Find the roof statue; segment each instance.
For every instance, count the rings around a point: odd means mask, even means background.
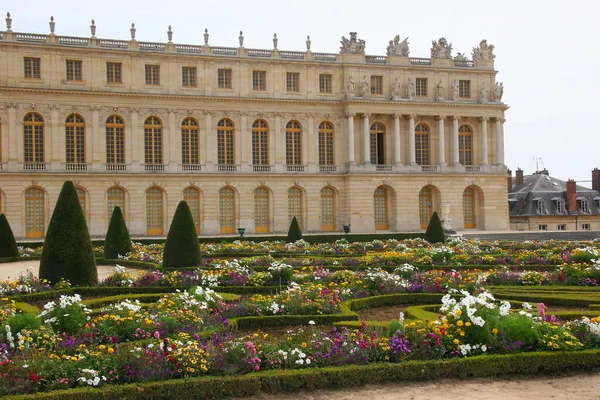
[[[342,36],[340,51],[341,54],[365,54],[366,41],[361,39],[357,39],[357,32],[350,32],[350,39],[345,38],[345,36]]]
[[[446,39],[443,37],[436,41],[432,41],[431,58],[451,59],[452,43],[449,44]]]
[[[454,58],[455,61],[468,61],[468,60],[464,53],[457,52],[457,54]]]
[[[493,53],[494,45],[488,45],[486,39],[482,39],[478,47],[474,47],[472,52],[473,60],[484,61],[492,60],[496,57]]]
[[[401,42],[400,41],[400,36],[396,35],[394,39],[389,41],[389,44],[387,48],[387,56],[397,56],[408,57],[409,55],[408,37]]]

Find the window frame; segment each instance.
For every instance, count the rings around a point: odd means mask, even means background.
[[[197,88],[197,67],[193,66],[182,66],[182,87],[185,88]]]
[[[270,165],[269,152],[269,125],[264,119],[258,119],[253,122],[252,129],[252,165],[263,166]]]
[[[191,212],[194,222],[197,234],[199,234],[201,230],[201,199],[200,190],[193,186],[189,186],[184,189],[183,194],[183,198],[186,202]]]
[[[112,114],[107,117],[105,124],[106,165],[124,165],[126,161],[125,154],[125,125],[124,120],[120,115]],[[109,142],[109,134],[112,135],[112,140]],[[112,120],[113,122],[108,122]]]
[[[321,230],[327,232],[335,231],[336,219],[336,192],[334,188],[330,186],[325,186],[327,187],[322,188],[320,193],[321,207]]]
[[[164,197],[164,190],[157,186],[152,186],[145,190],[145,198],[146,202],[145,206],[146,212],[146,234],[149,236],[158,236],[164,234],[164,214],[165,210]]]
[[[389,212],[388,189],[384,186],[378,186],[375,191],[373,195],[374,207],[373,211],[374,213],[374,218],[375,230],[389,230]]]
[[[564,231],[568,230],[566,228],[566,224],[558,224],[557,226],[557,230],[560,231]]]
[[[66,59],[66,82],[83,82],[82,73],[83,75],[83,69],[82,60],[78,60]]]
[[[235,165],[235,125],[231,119],[223,118],[217,122],[217,165]]]
[[[320,73],[319,76],[319,93],[322,94],[333,94],[333,88],[332,84],[333,80],[333,75],[329,73]]]
[[[324,121],[320,123],[318,130],[319,158],[319,166],[335,166],[335,131],[333,123],[329,121]]]
[[[370,80],[370,91],[371,95],[383,95],[383,76],[381,75],[371,75]]]
[[[23,118],[23,151],[24,163],[45,163],[45,122],[43,116],[36,112],[28,112]],[[28,143],[27,134],[31,134],[30,144],[31,148],[32,149],[28,150]],[[26,120],[31,114],[31,121],[26,121]]]
[[[295,215],[301,230],[303,229],[303,191],[299,186],[294,186],[288,189],[288,225],[292,220]],[[298,213],[301,215],[296,215]]]
[[[470,99],[471,97],[471,80],[459,80],[459,99]]]
[[[303,165],[303,149],[302,140],[303,138],[302,125],[299,121],[291,120],[286,125],[285,131],[286,143],[286,166],[299,166]]]
[[[148,116],[144,122],[144,165],[164,165],[164,143],[163,124],[160,118],[156,116]]]
[[[459,127],[459,163],[462,165],[473,165],[473,129],[469,126],[464,124]]]
[[[415,78],[415,96],[418,97],[427,97],[428,95],[428,78]]]
[[[223,89],[227,90],[232,89],[232,69],[230,68],[218,68],[217,73],[217,81],[218,85],[217,86],[218,89]]]
[[[117,85],[123,83],[123,70],[121,62],[114,62],[106,61],[106,83],[110,85]]]
[[[415,162],[419,165],[431,165],[431,129],[426,123],[420,123],[415,126]],[[427,129],[422,130],[424,126]],[[426,147],[424,146],[426,143]]]
[[[160,64],[145,64],[145,86],[160,86],[161,79],[160,78]]]
[[[252,79],[253,91],[265,92],[267,89],[267,84],[266,79],[267,81],[266,71],[264,70],[253,70],[252,73]]]
[[[38,81],[42,79],[41,72],[41,57],[34,57],[24,56],[24,79],[30,80],[34,80]]]
[[[371,123],[369,130],[370,150],[370,154],[371,164],[380,165],[384,165],[386,157],[385,158],[386,148],[386,125],[379,121]]]
[[[65,160],[67,164],[86,164],[86,126],[85,119],[79,114],[74,113],[67,116],[65,120]],[[72,117],[73,121],[69,121]],[[72,140],[72,144],[70,144],[70,140]]]
[[[538,230],[541,231],[547,231],[547,224],[539,224],[538,226]]]
[[[299,93],[300,91],[300,73],[298,72],[286,72],[286,92],[291,93]]]
[[[200,157],[200,129],[198,120],[192,117],[186,117],[181,124],[181,155],[182,165],[200,165],[201,160]]]
[[[270,196],[269,189],[263,186],[260,186],[254,190],[254,217],[255,233],[270,233],[270,209],[269,211]]]
[[[581,229],[584,230],[591,230],[591,224],[589,223],[582,223],[581,225]]]

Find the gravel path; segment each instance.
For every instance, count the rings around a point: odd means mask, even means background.
[[[5,280],[9,279],[13,280],[19,277],[20,274],[26,274],[30,269],[34,276],[37,276],[39,269],[40,260],[30,260],[28,261],[23,261],[8,263],[0,263],[0,280]],[[97,265],[99,282],[107,277],[112,273],[114,266],[110,265]],[[127,267],[127,270],[135,274],[138,270],[134,268]]]

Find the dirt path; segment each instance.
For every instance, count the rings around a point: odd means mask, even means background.
[[[26,261],[22,261],[10,263],[0,263],[0,280],[5,280],[9,279],[13,280],[19,277],[20,274],[26,274],[30,269],[34,276],[37,276],[39,268],[39,260],[30,260]],[[102,281],[112,273],[114,266],[110,265],[97,265],[98,273],[98,277],[99,281]],[[138,270],[134,268],[127,267],[127,270],[135,275]]]

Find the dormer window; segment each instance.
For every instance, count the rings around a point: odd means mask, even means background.
[[[597,208],[600,209],[600,197],[596,197],[592,200],[594,200],[594,203]]]
[[[536,203],[536,210],[538,214],[542,214],[544,215],[548,214],[545,201],[541,198],[535,198],[534,200]]]
[[[587,199],[582,197],[578,197],[577,199],[578,209],[583,213],[588,214],[590,213],[589,204]]]
[[[558,197],[552,199],[555,205],[556,211],[559,214],[566,214],[566,208],[564,199]]]

